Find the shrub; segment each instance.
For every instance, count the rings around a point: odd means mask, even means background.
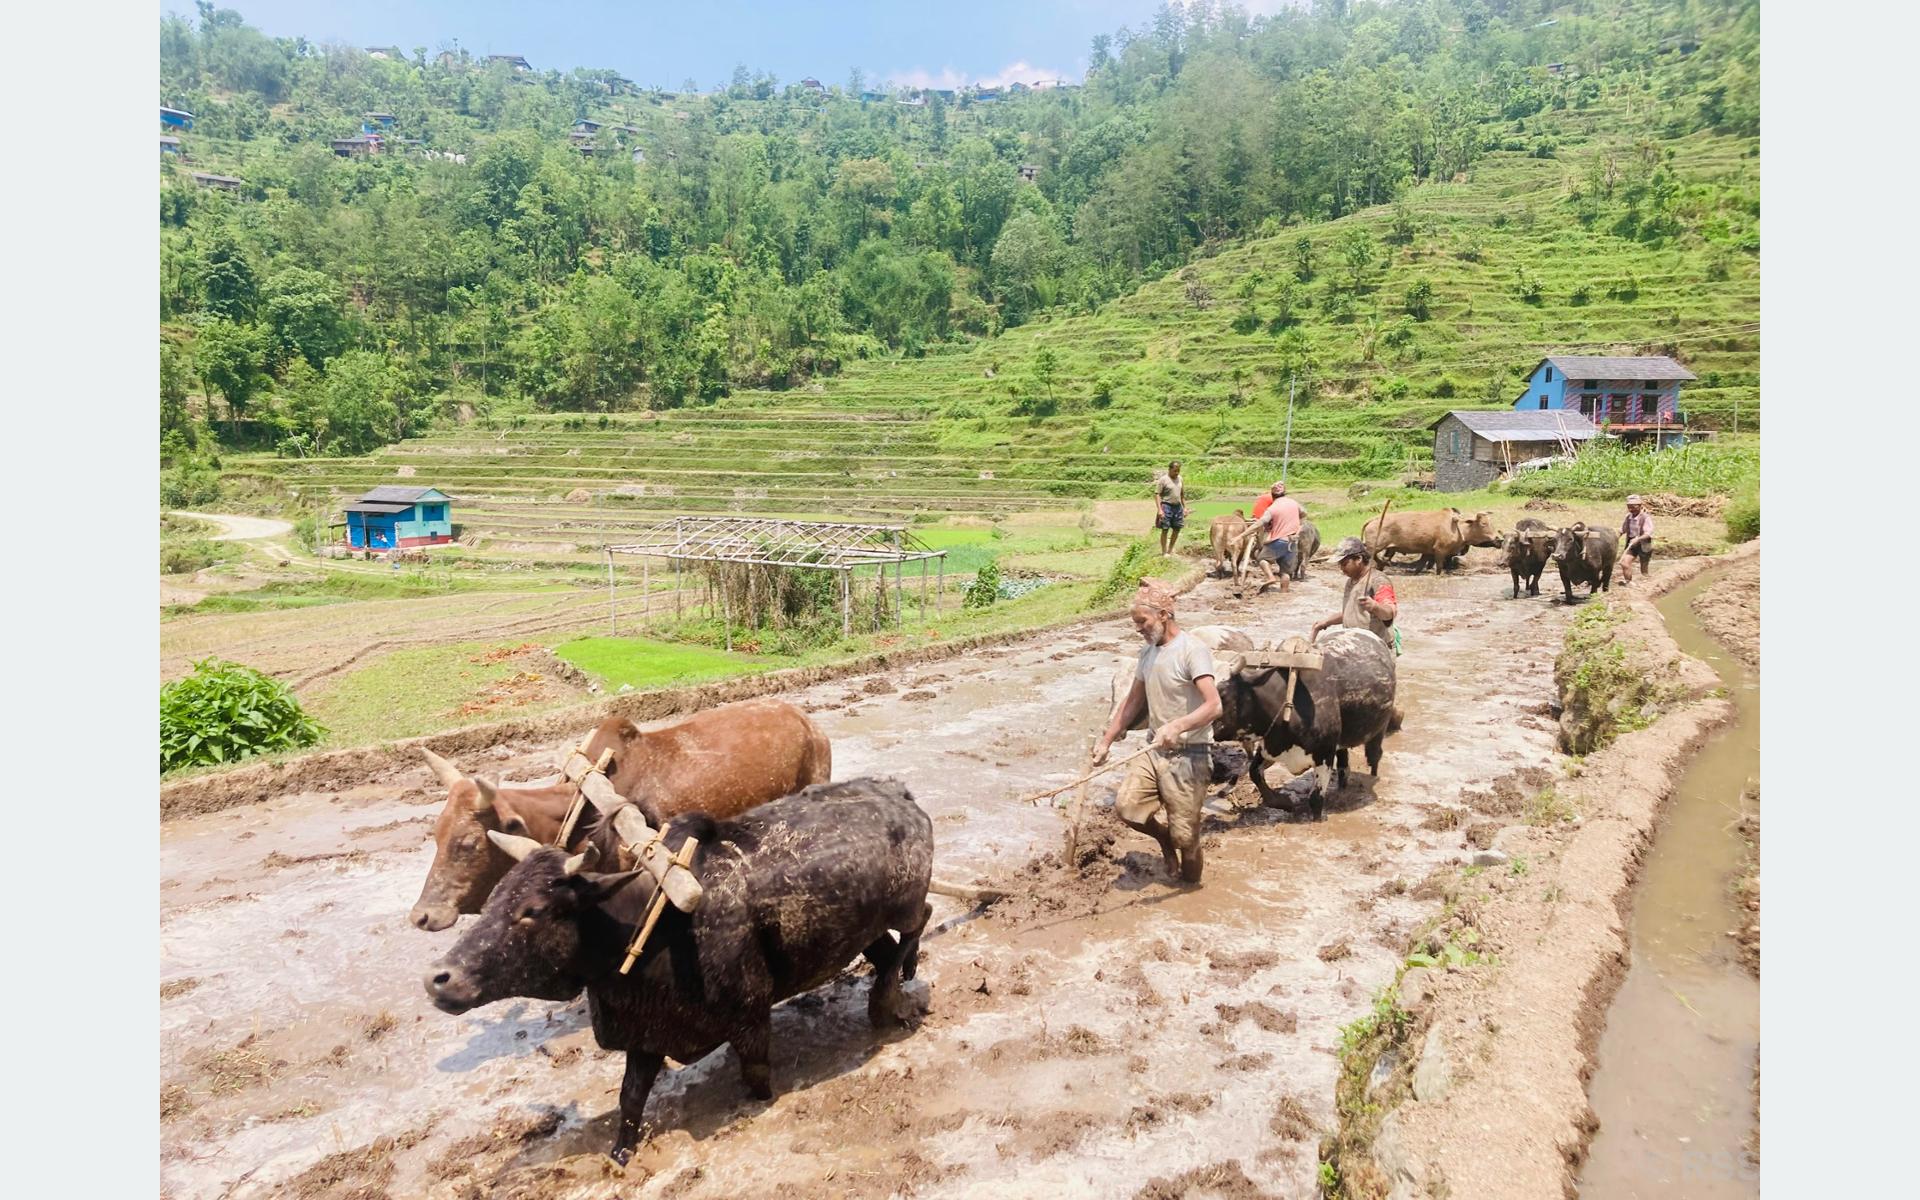
[[[1433,289],[1430,281],[1420,280],[1410,286],[1405,294],[1404,305],[1406,313],[1418,321],[1425,321],[1430,318]]]
[[[1584,306],[1590,303],[1592,294],[1591,289],[1587,284],[1581,284],[1572,289],[1569,298],[1569,303],[1573,306]]]
[[[1457,393],[1457,383],[1449,376],[1442,376],[1434,386],[1434,396],[1441,398],[1452,398]]]
[[[991,606],[998,597],[1001,580],[1001,574],[997,560],[989,560],[978,571],[964,595],[963,606],[969,609],[983,609]]]
[[[1135,540],[1128,545],[1105,579],[1090,598],[1089,608],[1104,608],[1136,588],[1149,563],[1157,555],[1151,544],[1143,540]]]
[[[1760,499],[1757,489],[1737,497],[1728,503],[1723,513],[1729,540],[1739,544],[1757,538],[1760,533]]]
[[[254,669],[209,657],[195,663],[192,675],[165,685],[160,692],[160,765],[163,772],[185,767],[238,761],[257,754],[311,746],[327,732],[307,715],[286,686]]]
[[[160,555],[160,570],[162,574],[183,574],[195,572],[220,562],[223,557],[217,544],[206,540],[192,540],[163,546]]]

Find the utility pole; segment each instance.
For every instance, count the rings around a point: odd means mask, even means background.
[[[1282,481],[1283,487],[1287,481],[1290,465],[1290,447],[1295,395],[1295,376],[1290,371],[1289,382],[1289,401],[1288,405],[1285,444],[1283,450],[1283,468]]]

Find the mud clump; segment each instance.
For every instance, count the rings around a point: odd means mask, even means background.
[[[1222,1061],[1217,1065],[1221,1071],[1241,1072],[1265,1069],[1272,1064],[1272,1055],[1267,1052],[1238,1054]]]
[[[388,1187],[395,1172],[394,1155],[419,1143],[430,1131],[430,1127],[423,1127],[397,1135],[382,1137],[360,1147],[328,1155],[285,1183],[277,1194],[305,1200],[384,1200],[389,1196]]]
[[[528,1115],[503,1107],[496,1112],[495,1122],[488,1132],[471,1135],[458,1141],[426,1165],[428,1178],[436,1180],[453,1180],[475,1175],[485,1157],[503,1150],[515,1154],[528,1143],[550,1137],[559,1129],[564,1119],[561,1110],[550,1109],[543,1113]]]
[[[1277,965],[1279,961],[1278,955],[1271,950],[1256,950],[1241,952],[1230,952],[1213,951],[1208,954],[1208,969],[1220,972],[1226,981],[1235,985],[1245,982],[1255,972]]]
[[[364,861],[370,857],[367,851],[357,849],[343,852],[326,852],[304,855],[290,856],[278,851],[271,852],[261,861],[261,867],[266,870],[278,870],[294,866],[330,861],[354,863]]]
[[[1230,1200],[1272,1200],[1271,1195],[1256,1186],[1246,1174],[1238,1160],[1230,1160],[1193,1169],[1172,1177],[1156,1177],[1134,1194],[1133,1200],[1183,1200],[1193,1194],[1204,1194]]]
[[[937,698],[937,693],[929,690],[917,690],[904,693],[900,697],[903,701],[918,702],[930,701]]]
[[[199,986],[201,981],[196,977],[185,977],[163,982],[160,987],[160,997],[163,1001],[174,999],[189,993]]]
[[[1419,828],[1431,831],[1450,831],[1459,827],[1462,820],[1462,809],[1443,805],[1434,807],[1420,823]]]
[[[1302,1104],[1292,1094],[1282,1097],[1269,1125],[1271,1132],[1284,1140],[1295,1141],[1307,1141],[1315,1139],[1319,1131],[1317,1126]]]
[[[895,693],[897,689],[893,683],[882,677],[869,678],[861,687],[866,695],[876,696]]]
[[[1469,845],[1477,849],[1490,849],[1502,826],[1498,821],[1478,821],[1468,826],[1464,836]]]
[[[1228,1026],[1243,1020],[1249,1021],[1262,1031],[1281,1034],[1294,1034],[1297,1030],[1297,1015],[1292,1012],[1285,1012],[1263,1001],[1256,1000],[1241,1004],[1216,1003],[1215,1010]]]

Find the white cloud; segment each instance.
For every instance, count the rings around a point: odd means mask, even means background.
[[[1014,82],[1031,83],[1042,80],[1073,79],[1074,75],[1057,68],[1037,66],[1022,58],[994,72],[976,75],[945,65],[936,72],[922,67],[889,72],[886,77],[889,83],[905,88],[956,89],[968,86],[1000,87]]]

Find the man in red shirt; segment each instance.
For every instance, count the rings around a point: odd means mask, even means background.
[[[1304,514],[1298,502],[1286,496],[1284,484],[1275,484],[1269,502],[1264,509],[1256,507],[1256,523],[1262,526],[1267,549],[1262,565],[1267,577],[1261,590],[1275,582],[1275,565],[1279,568],[1278,579],[1283,593],[1289,590],[1295,541],[1299,535]]]
[[[1281,482],[1276,482],[1271,487],[1269,492],[1256,499],[1252,507],[1253,520],[1258,521],[1263,516],[1274,500],[1286,494],[1286,485]]]

